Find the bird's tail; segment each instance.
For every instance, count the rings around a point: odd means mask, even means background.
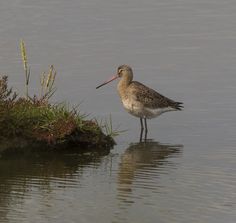
[[[173,108],[175,108],[177,110],[182,110],[184,107],[182,102],[175,102]]]

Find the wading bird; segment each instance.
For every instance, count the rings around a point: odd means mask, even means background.
[[[147,119],[151,119],[157,117],[165,112],[181,110],[183,107],[181,102],[176,102],[160,94],[154,90],[146,86],[139,82],[133,80],[133,72],[130,66],[126,65],[120,65],[117,70],[117,74],[97,87],[97,89],[106,84],[118,78],[121,78],[117,86],[118,91],[122,102],[125,109],[132,115],[140,118],[141,129],[140,136],[140,141],[142,141],[143,135],[143,130],[145,130],[145,134],[144,138],[146,142],[148,129],[147,126]],[[144,119],[144,124],[142,123]]]

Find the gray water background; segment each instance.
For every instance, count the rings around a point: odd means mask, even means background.
[[[113,126],[127,131],[116,138],[117,144],[113,150],[74,155],[69,154],[42,157],[18,156],[0,160],[0,222],[148,222],[209,222],[216,223],[236,221],[236,111],[236,2],[231,0],[148,0],[144,1],[136,0],[123,1],[107,0],[94,1],[90,0],[54,0],[46,1],[13,0],[0,2],[0,73],[9,75],[9,82],[19,93],[23,93],[24,85],[24,76],[19,47],[20,38],[25,40],[32,75],[30,91],[32,95],[39,90],[39,76],[52,63],[57,71],[57,90],[53,102],[66,101],[72,105],[80,103],[80,109],[92,117],[107,118],[112,114]],[[125,63],[133,67],[135,79],[155,89],[174,100],[184,101],[185,111],[168,113],[154,120],[149,121],[149,142],[145,144],[139,143],[139,121],[125,112],[116,91],[116,83],[112,83],[98,90],[94,89],[97,85],[115,73],[118,65]]]

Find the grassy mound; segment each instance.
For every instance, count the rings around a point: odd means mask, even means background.
[[[0,76],[0,153],[9,148],[15,148],[13,149],[29,147],[32,148],[36,147],[43,148],[75,148],[79,149],[91,147],[110,147],[115,144],[113,137],[116,133],[112,131],[111,119],[109,123],[98,124],[96,120],[86,120],[84,115],[80,115],[76,109],[69,110],[64,104],[50,104],[48,100],[52,97],[56,90],[54,85],[56,74],[56,72],[53,65],[50,66],[48,71],[41,74],[40,81],[40,92],[32,97],[29,94],[29,87],[31,75],[30,67],[28,64],[28,60],[24,41],[21,41],[20,46],[25,78],[25,97],[19,97],[12,89],[8,87],[8,80],[7,76]],[[105,134],[101,130],[105,130]]]
[[[114,145],[114,141],[111,134],[104,134],[101,128],[95,120],[85,120],[85,116],[81,115],[80,116],[76,110],[69,110],[65,105],[59,104],[51,105],[45,97],[38,98],[35,96],[32,98],[27,98],[17,97],[16,93],[12,92],[12,89],[8,89],[7,82],[7,76],[0,77],[0,144],[3,143],[5,148],[18,147],[27,147],[25,146],[39,147],[61,148],[72,147],[85,148],[93,146],[100,147],[106,147]]]

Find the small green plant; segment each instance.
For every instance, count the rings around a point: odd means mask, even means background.
[[[111,137],[113,137],[117,136],[122,133],[126,131],[127,130],[119,130],[119,126],[114,129],[113,126],[112,122],[112,118],[110,114],[108,121],[107,119],[103,120],[101,119],[99,122],[96,118],[95,120],[98,125],[99,126],[104,130],[105,134]]]
[[[25,42],[22,40],[21,39],[20,46],[22,59],[24,71],[25,73],[25,95],[26,99],[37,100],[42,102],[46,102],[52,97],[56,90],[55,86],[54,86],[56,75],[56,71],[53,65],[50,65],[49,70],[48,72],[44,72],[41,74],[40,81],[40,95],[39,97],[35,94],[33,98],[29,96],[29,84],[31,72],[30,71],[30,67],[28,66],[28,62],[26,49]]]

